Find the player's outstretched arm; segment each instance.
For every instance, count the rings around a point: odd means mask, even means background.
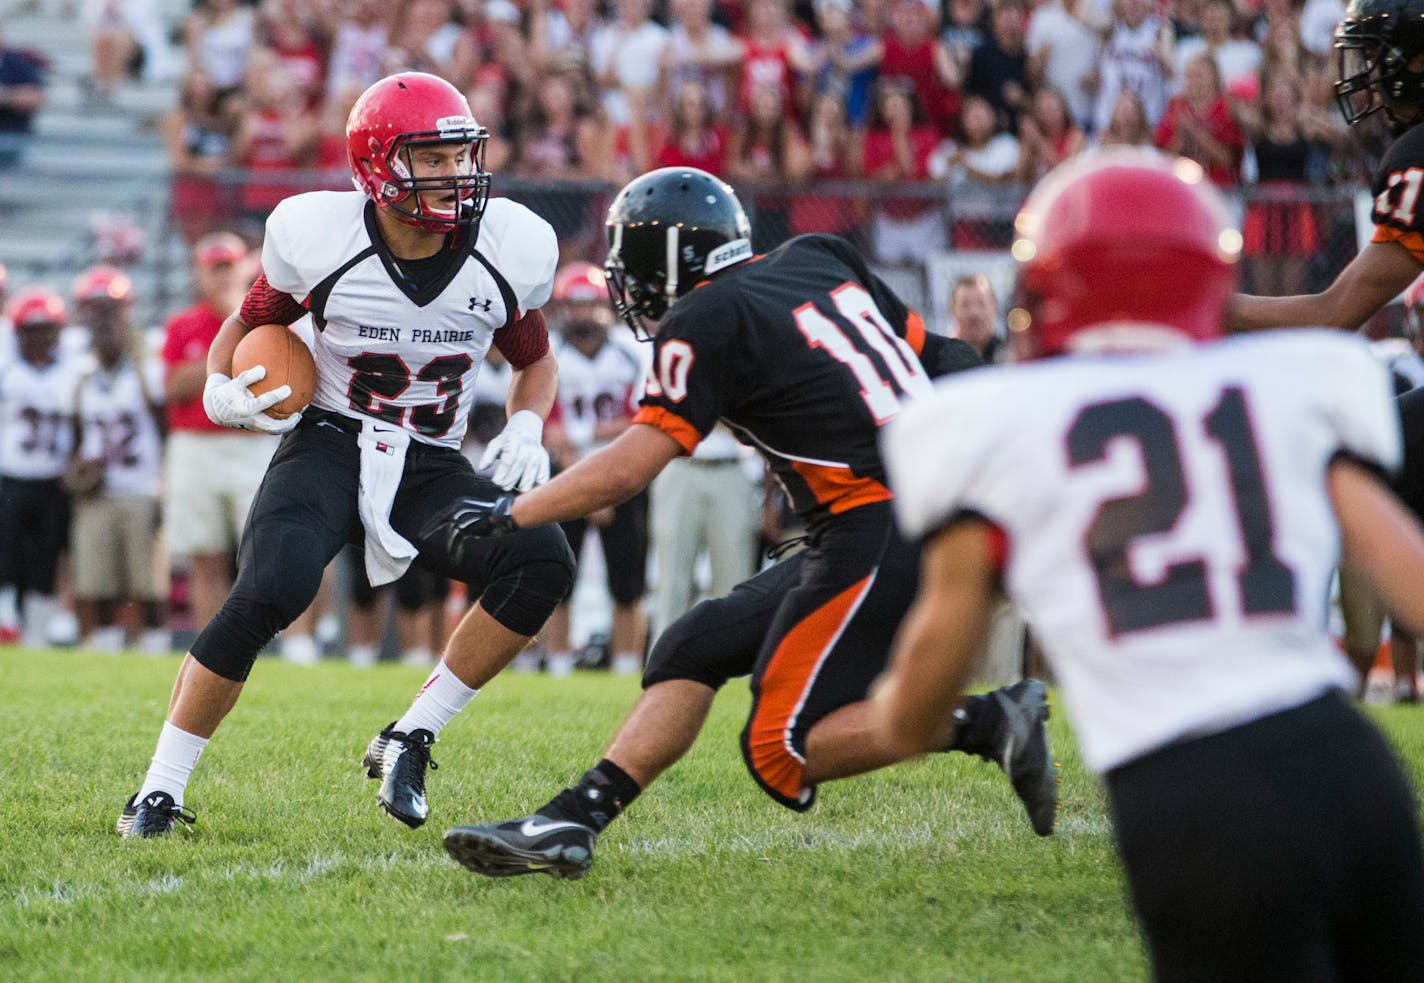
[[[1332,464],[1328,477],[1329,487],[1341,533],[1342,565],[1363,576],[1381,599],[1388,612],[1416,633],[1424,631],[1424,594],[1417,586],[1424,582],[1424,530],[1398,499],[1375,475],[1356,463],[1343,459]]]
[[[1274,328],[1326,326],[1355,330],[1408,287],[1424,268],[1414,255],[1398,242],[1370,242],[1346,267],[1326,290],[1320,294],[1273,297],[1236,294],[1228,317],[1228,329],[1237,332]]]
[[[600,509],[620,504],[647,487],[669,462],[682,453],[682,447],[662,430],[646,424],[634,424],[608,446],[584,459],[549,482],[515,499],[511,511],[512,517],[521,528],[584,517]]]
[[[524,528],[583,517],[595,511],[622,503],[645,488],[682,449],[676,441],[655,427],[637,423],[606,448],[585,459],[546,484],[518,497],[511,493],[478,498],[468,497],[458,499],[432,518],[422,534],[442,540],[454,561],[459,564],[467,541],[505,535]]]
[[[889,668],[876,685],[872,700],[875,729],[884,748],[898,760],[948,746],[953,710],[969,679],[976,658],[986,644],[993,600],[997,589],[997,575],[991,560],[991,527],[981,521],[966,518],[933,535],[924,545],[919,592],[900,629]]]

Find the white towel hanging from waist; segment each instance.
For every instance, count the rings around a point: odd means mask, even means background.
[[[404,462],[410,439],[409,433],[400,427],[381,421],[364,419],[358,440],[360,467],[358,502],[360,516],[365,532],[365,568],[371,586],[376,587],[395,581],[404,574],[417,554],[416,548],[390,525],[391,508],[403,474]]]

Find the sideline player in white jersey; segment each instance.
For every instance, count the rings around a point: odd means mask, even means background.
[[[609,444],[631,425],[645,370],[638,354],[609,335],[614,322],[603,271],[587,262],[574,262],[560,269],[554,284],[555,329],[562,340],[555,349],[559,364],[559,392],[546,440],[561,471]],[[645,590],[648,543],[648,494],[642,491],[621,504],[561,524],[577,559],[591,525],[600,537],[613,611],[610,636],[611,668],[616,674],[629,675],[641,672],[645,639],[642,601]],[[569,605],[558,607],[545,632],[548,648],[547,668],[551,675],[564,675],[573,670],[575,658],[570,649]]]
[[[1068,354],[1032,365],[986,369],[945,384],[894,422],[884,441],[898,517],[907,534],[925,541],[920,591],[875,698],[879,739],[902,757],[933,749],[984,634],[993,594],[1001,584],[1028,618],[1054,667],[1088,767],[1104,775],[1128,883],[1159,980],[1424,980],[1424,872],[1411,792],[1385,741],[1351,705],[1352,670],[1326,633],[1327,589],[1338,559],[1363,573],[1401,620],[1424,627],[1424,532],[1372,472],[1401,461],[1400,429],[1385,371],[1362,341],[1331,331],[1302,331],[1219,341],[1241,241],[1198,165],[1145,151],[1116,151],[1065,164],[1036,189],[1015,222],[1028,324],[1017,334],[1044,355]],[[982,426],[948,431],[943,421],[965,419]]]
[[[377,81],[356,101],[347,123],[348,157],[358,192],[316,192],[290,197],[268,219],[260,277],[210,346],[204,406],[220,425],[286,433],[252,506],[238,556],[238,578],[227,600],[184,659],[157,749],[141,788],[119,815],[118,830],[125,837],[167,835],[177,819],[192,821],[183,796],[197,755],[236,700],[259,650],[311,602],[327,564],[345,542],[364,542],[367,573],[373,586],[393,581],[415,561],[433,572],[466,582],[477,598],[409,709],[371,741],[361,766],[380,783],[377,801],[392,817],[414,829],[428,816],[424,785],[431,747],[442,727],[527,644],[569,589],[574,564],[561,530],[550,526],[454,556],[439,539],[422,534],[429,516],[466,497],[494,499],[501,489],[526,489],[549,475],[541,428],[555,397],[557,371],[540,309],[550,295],[558,248],[549,225],[513,201],[488,198],[491,176],[482,166],[487,131],[472,118],[467,101],[448,81],[422,73],[402,73]],[[257,398],[246,387],[266,374],[260,366],[229,379],[234,346],[255,324],[294,322],[310,312],[316,329],[317,392],[302,415],[276,421],[264,411],[290,392],[285,385]],[[493,344],[515,368],[507,402],[510,421],[484,454],[494,478],[480,477],[459,451],[477,372]]]
[[[95,649],[118,650],[127,642],[125,630],[117,618],[121,601],[135,603],[143,630],[139,646],[149,652],[167,652],[168,636],[162,626],[164,613],[155,556],[162,474],[162,365],[138,348],[129,318],[135,298],[131,278],[111,266],[99,265],[84,271],[74,281],[73,297],[78,317],[89,329],[94,367],[81,375],[74,403],[77,437],[76,455],[67,472],[68,490],[75,496],[71,530],[73,591],[82,642]]]
[[[36,647],[47,643],[47,628],[56,608],[54,600],[58,562],[68,543],[70,501],[60,482],[73,447],[73,405],[79,370],[73,359],[63,359],[58,338],[69,317],[62,296],[45,286],[31,286],[17,292],[6,309],[15,334],[16,358],[0,369],[0,642],[22,641]]]

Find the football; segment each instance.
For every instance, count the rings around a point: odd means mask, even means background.
[[[292,391],[288,397],[266,411],[272,418],[281,419],[306,408],[314,396],[316,385],[316,366],[311,352],[303,340],[287,327],[280,324],[265,324],[253,328],[235,347],[232,363],[232,376],[236,375],[256,365],[266,366],[266,377],[248,387],[257,396],[285,384],[290,386]]]

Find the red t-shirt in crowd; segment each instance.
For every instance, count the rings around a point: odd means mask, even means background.
[[[1203,116],[1198,116],[1183,97],[1176,97],[1169,102],[1158,125],[1154,141],[1159,148],[1168,148],[1184,120],[1193,122],[1213,140],[1225,144],[1231,151],[1232,161],[1229,166],[1215,163],[1203,164],[1207,177],[1219,187],[1231,187],[1238,183],[1240,163],[1244,152],[1244,137],[1232,114],[1225,98],[1218,98]],[[1184,156],[1201,161],[1194,137],[1189,133],[1178,151]]]
[[[908,79],[913,85],[923,111],[931,123],[941,131],[948,132],[958,115],[960,107],[960,93],[943,86],[935,67],[936,42],[931,38],[926,38],[914,47],[907,47],[892,30],[882,36],[883,54],[879,69],[881,79],[897,76]]]
[[[167,323],[165,340],[161,355],[167,376],[179,364],[197,359],[204,359],[226,316],[205,303],[200,303],[174,315]],[[221,431],[225,429],[210,421],[203,407],[201,393],[190,400],[167,403],[167,417],[171,431]]]
[[[886,180],[888,175],[880,172],[882,168],[895,162],[894,141],[888,130],[872,129],[866,131],[863,141],[863,171],[866,178],[872,180]],[[895,176],[894,181],[925,181],[929,179],[928,160],[938,143],[938,134],[930,125],[913,126],[909,134],[909,142],[914,160],[914,173]],[[879,193],[876,197],[876,205],[881,212],[890,218],[904,220],[915,218],[937,208],[937,202],[931,198],[898,198]]]
[[[703,134],[694,147],[685,148],[671,135],[659,151],[655,162],[658,167],[694,167],[715,174],[721,173],[726,162],[729,138],[727,128],[721,124],[716,124]]]

